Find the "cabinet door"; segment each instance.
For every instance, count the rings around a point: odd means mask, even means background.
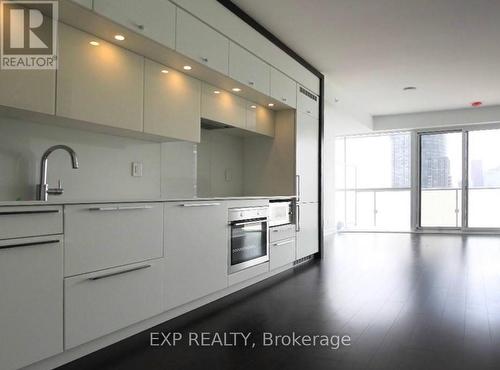
[[[275,131],[275,115],[274,111],[250,102],[247,102],[247,113],[246,130],[247,130],[267,136],[274,137]]]
[[[296,93],[296,82],[281,72],[274,68],[271,68],[271,73],[270,94],[273,98],[295,109],[297,100]]]
[[[177,7],[176,49],[177,51],[185,55],[199,63],[203,64],[223,74],[228,75],[229,39],[183,10]]]
[[[109,18],[114,21],[161,44],[173,49],[175,48],[175,17],[176,7],[169,0],[150,0],[146,1],[128,0],[94,0],[94,10],[98,13]]]
[[[165,308],[169,309],[194,300],[227,287],[228,258],[227,254],[229,246],[228,241],[227,208],[218,202],[190,202],[186,203],[169,203],[165,205],[165,280]]]
[[[315,253],[319,251],[318,215],[318,203],[302,203],[297,205],[297,222],[298,230],[296,234],[296,239],[297,247],[296,258],[299,259]]]
[[[264,94],[269,95],[270,87],[270,66],[262,60],[233,42],[230,42],[229,49],[229,76],[234,79]]]
[[[56,72],[53,70],[0,70],[0,105],[49,114],[54,114],[55,110]]]
[[[261,106],[257,106],[256,111],[256,132],[270,137],[274,137],[275,133],[275,113],[274,111]]]
[[[144,115],[144,132],[187,141],[196,142],[200,142],[201,94],[201,82],[177,71],[161,65],[146,59],[145,70]]]
[[[304,113],[310,115],[315,118],[319,118],[319,97],[308,90],[299,85],[297,87],[297,110]]]
[[[162,278],[164,265],[162,259],[145,262],[68,278],[64,280],[65,292],[65,348],[68,349],[149,318],[162,312],[163,282]]]
[[[59,51],[59,66],[57,80],[57,104],[56,115],[129,130],[139,131],[143,130],[142,118],[143,114],[143,57],[68,26],[60,24],[59,31],[60,46]],[[92,41],[96,41],[100,44],[96,46],[88,44]]]
[[[17,369],[51,356],[63,351],[63,251],[59,236],[48,236],[35,238],[15,239],[0,241],[0,326],[1,330],[0,369]]]
[[[123,203],[121,204],[113,204],[71,205],[65,207],[64,216],[65,240],[65,276],[70,276],[146,260],[161,257],[163,253],[162,243],[163,239],[163,208],[161,203]]]
[[[201,117],[210,120],[226,124],[235,127],[246,129],[246,119],[247,101],[240,97],[207,84],[203,84],[202,88],[201,109]]]
[[[304,113],[298,112],[296,120],[296,166],[297,184],[296,193],[300,202],[318,202],[318,170],[319,163],[318,159],[319,141],[319,124],[318,119]]]

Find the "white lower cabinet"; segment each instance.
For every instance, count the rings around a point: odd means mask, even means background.
[[[229,246],[228,238],[227,209],[222,202],[206,202],[166,203],[165,211],[165,308],[169,309],[197,299],[227,287],[227,279],[228,263],[227,255]]]
[[[0,239],[5,239],[26,237],[47,235],[58,234],[62,234],[63,230],[62,206],[16,206],[12,207],[0,207]]]
[[[298,226],[296,236],[297,240],[296,257],[298,259],[311,255],[319,251],[318,215],[318,203],[302,203],[297,205],[297,220]]]
[[[55,236],[4,240],[0,242],[0,369],[5,370],[16,369],[57,354],[63,351],[63,254],[61,236]]]
[[[114,203],[112,204],[91,204],[66,206],[64,211],[65,233],[65,276],[70,276],[160,257],[163,255],[163,203]]]
[[[65,349],[71,348],[149,318],[163,311],[163,259],[157,259],[73,277],[65,279],[65,313],[64,317],[65,327]]]
[[[295,261],[296,257],[296,242],[295,238],[288,239],[271,242],[270,247],[270,271],[275,269],[286,265]]]

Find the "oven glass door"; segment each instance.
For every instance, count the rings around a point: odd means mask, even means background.
[[[230,268],[231,272],[240,270],[268,260],[268,224],[267,219],[261,219],[257,220],[237,221],[231,223],[231,229]]]

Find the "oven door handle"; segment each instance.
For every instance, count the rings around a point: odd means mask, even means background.
[[[231,222],[230,225],[233,226],[249,225],[252,224],[259,224],[264,222],[268,222],[268,220],[266,219],[261,219],[259,220],[249,221],[235,222]]]

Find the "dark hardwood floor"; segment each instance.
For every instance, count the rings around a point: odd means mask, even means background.
[[[500,236],[474,236],[386,234],[343,234],[327,241],[325,258],[302,266],[261,283],[69,364],[64,369],[305,369],[405,369],[500,369]],[[232,347],[190,347],[185,340],[176,346],[150,347],[150,331],[181,331],[185,337],[190,332],[252,332],[258,346],[254,348],[240,346]],[[261,347],[259,340],[261,333],[290,334],[294,331],[298,334],[350,335],[352,345],[336,350],[323,347]]]

